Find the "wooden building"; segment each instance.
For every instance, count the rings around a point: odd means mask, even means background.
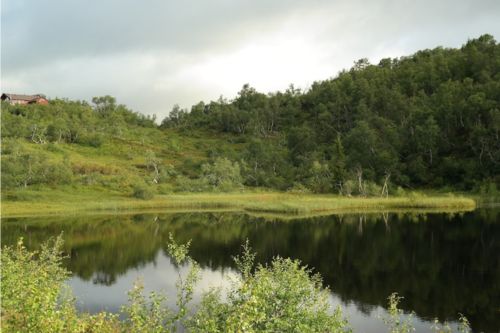
[[[25,95],[15,94],[3,93],[1,96],[1,100],[9,102],[11,104],[23,104],[21,105],[30,104],[39,104],[46,105],[48,104],[48,100],[45,96],[45,95],[40,94],[34,95]]]

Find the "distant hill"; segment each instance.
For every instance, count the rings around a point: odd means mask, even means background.
[[[490,191],[500,183],[500,46],[491,35],[484,35],[457,49],[434,48],[396,59],[383,59],[377,64],[371,64],[365,59],[357,60],[353,67],[328,80],[314,83],[308,91],[299,91],[292,86],[284,92],[262,94],[246,84],[233,100],[221,100],[196,104],[189,111],[175,107],[159,127],[154,119],[131,111],[108,96],[94,98],[92,103],[52,99],[48,105],[10,105],[2,102],[2,184],[4,192],[26,187],[35,188],[66,186],[86,187],[119,193],[130,192],[139,183],[159,193],[177,191],[230,190],[234,184],[283,190],[291,189],[323,193],[368,194],[382,193],[384,184],[394,191],[412,188],[441,188]]]

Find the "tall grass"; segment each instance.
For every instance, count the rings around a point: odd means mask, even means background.
[[[414,210],[427,211],[463,211],[475,209],[476,204],[473,199],[461,196],[443,195],[425,195],[417,194],[401,197],[379,198],[346,197],[331,195],[297,194],[278,192],[247,192],[225,193],[195,193],[164,195],[157,195],[147,200],[123,196],[118,193],[68,187],[64,189],[52,189],[33,191],[25,190],[21,195],[17,192],[17,197],[9,199],[9,194],[4,195],[2,206],[2,216],[22,216],[65,213],[76,213],[105,211],[110,212],[133,210],[156,210],[175,209],[198,211],[218,209],[245,211],[259,213],[290,214],[309,215],[340,212],[364,212]]]

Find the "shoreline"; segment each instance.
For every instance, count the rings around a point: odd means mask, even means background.
[[[65,193],[64,197],[50,200],[26,200],[22,201],[2,200],[1,214],[3,218],[38,216],[97,214],[170,211],[174,212],[191,211],[225,211],[244,212],[252,214],[269,214],[290,216],[301,215],[319,215],[340,213],[373,212],[400,212],[404,211],[431,212],[457,212],[474,210],[477,206],[476,200],[471,197],[459,195],[439,194],[385,198],[375,197],[344,197],[336,195],[306,194],[296,194],[281,192],[234,192],[230,193],[200,193],[157,195],[152,199],[148,200],[135,199],[130,197],[113,195],[97,196]]]

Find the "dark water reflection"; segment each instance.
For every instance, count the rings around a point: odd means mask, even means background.
[[[231,256],[238,253],[243,242],[248,238],[260,262],[268,262],[275,255],[296,258],[322,274],[325,283],[332,289],[332,302],[343,304],[355,328],[366,331],[379,331],[380,320],[376,316],[384,312],[387,296],[396,291],[405,298],[400,307],[408,311],[414,311],[419,318],[417,328],[431,325],[423,321],[437,317],[441,320],[455,320],[461,312],[469,319],[475,332],[498,332],[500,328],[500,209],[486,209],[464,214],[385,214],[332,216],[298,219],[289,221],[252,217],[244,214],[214,213],[151,214],[62,218],[40,218],[4,219],[2,223],[2,244],[14,244],[21,235],[29,247],[34,248],[49,237],[64,232],[65,250],[70,256],[65,265],[75,274],[70,282],[78,299],[83,300],[82,309],[96,311],[104,308],[115,312],[126,300],[125,290],[129,290],[136,276],[143,276],[147,289],[173,289],[176,272],[165,252],[168,235],[171,231],[177,240],[183,242],[192,239],[191,254],[203,267],[203,286],[224,284],[223,276],[235,272]]]

